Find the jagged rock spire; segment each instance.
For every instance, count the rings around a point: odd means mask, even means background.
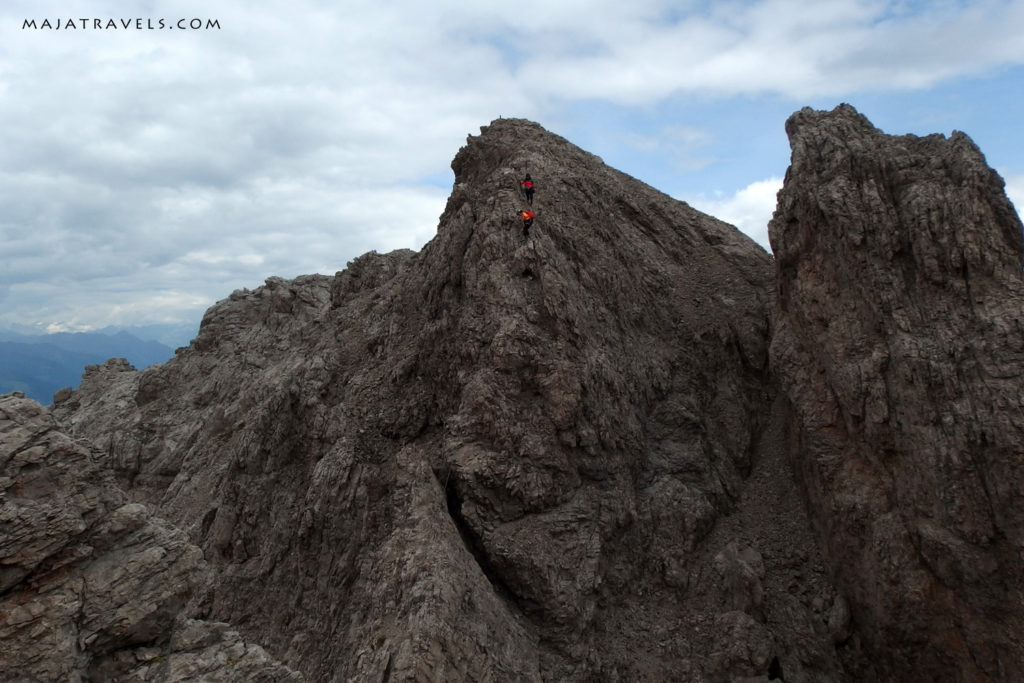
[[[769,232],[777,260],[778,295],[772,351],[773,368],[792,402],[796,459],[827,554],[851,600],[854,615],[887,680],[1015,680],[1024,678],[1021,605],[1024,571],[1020,550],[1024,543],[1024,425],[1020,418],[1020,385],[1023,374],[1024,287],[1021,222],[1003,191],[1003,183],[966,134],[888,137],[845,104],[828,113],[803,109],[786,122],[794,154]]]

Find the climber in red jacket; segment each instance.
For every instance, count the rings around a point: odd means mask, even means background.
[[[529,229],[536,215],[531,211],[523,209],[518,214],[522,221],[524,237],[529,237]]]
[[[527,173],[524,179],[518,182],[529,204],[532,205],[532,201],[534,192],[534,184],[529,173]]]

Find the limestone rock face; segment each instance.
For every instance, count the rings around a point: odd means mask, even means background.
[[[154,515],[147,506],[131,502],[113,485],[112,477],[96,454],[59,431],[46,409],[15,394],[0,397],[0,552],[0,676],[4,680],[98,680],[139,681],[229,680],[300,681],[303,677],[275,662],[258,646],[246,645],[237,634],[225,631],[226,625],[178,619],[205,569],[200,550],[181,532]]]
[[[500,119],[470,138],[454,159],[455,184],[435,238],[418,253],[366,254],[334,277],[310,276],[238,292],[209,310],[196,340],[167,364],[140,373],[117,361],[91,368],[81,386],[54,409],[61,422],[99,446],[133,499],[155,505],[198,544],[215,567],[203,602],[205,616],[228,622],[312,680],[698,680],[719,681],[784,674],[787,681],[843,680],[830,612],[840,599],[829,579],[781,451],[783,412],[767,377],[772,264],[766,253],[732,227],[670,199],[530,122]],[[525,239],[516,212],[526,205],[517,182],[528,171],[537,183],[531,238]]]
[[[1024,291],[1021,223],[1003,190],[1003,183],[966,134],[891,137],[880,132],[848,105],[830,112],[802,110],[787,121],[793,159],[769,230],[778,272],[771,363],[790,400],[793,456],[823,547],[847,597],[856,629],[878,663],[881,680],[1024,681],[1024,523]]]

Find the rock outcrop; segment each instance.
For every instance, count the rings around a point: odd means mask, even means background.
[[[777,262],[777,299],[771,361],[792,405],[792,452],[824,549],[850,602],[857,629],[873,652],[883,680],[1024,681],[1024,420],[1024,301],[1022,224],[1003,191],[1003,183],[966,134],[892,137],[881,133],[848,105],[831,112],[799,111],[786,123],[794,154],[769,232]]]
[[[225,624],[188,619],[181,612],[201,579],[204,567],[201,552],[181,531],[170,526],[143,504],[129,502],[113,482],[101,459],[60,431],[47,411],[33,401],[13,394],[0,397],[0,521],[3,525],[0,547],[0,679],[7,681],[72,681],[95,680],[151,681],[224,680],[302,681],[301,675],[276,663],[261,647],[247,644]]]
[[[787,124],[795,152],[771,230],[775,260],[733,228],[643,185],[529,121],[499,119],[468,140],[453,161],[455,184],[435,237],[422,251],[363,255],[333,277],[271,278],[258,289],[238,291],[208,311],[197,338],[166,364],[139,372],[122,360],[89,367],[79,389],[56,396],[53,420],[99,453],[89,477],[112,477],[90,530],[123,508],[137,517],[183,575],[202,575],[201,587],[158,609],[161,628],[133,627],[89,656],[104,676],[131,680],[157,640],[166,652],[197,649],[210,620],[267,649],[268,678],[301,674],[314,681],[844,681],[994,681],[1021,678],[1021,425],[1021,226],[997,179],[967,137],[886,137],[845,105],[831,113],[800,111]],[[515,214],[525,204],[516,182],[528,171],[537,184],[531,237],[525,240]],[[24,586],[29,566],[5,560],[0,578]],[[67,534],[58,515],[49,534]]]
[[[499,119],[469,141],[454,159],[455,185],[435,238],[418,253],[366,254],[333,278],[271,279],[258,290],[238,292],[209,311],[194,343],[165,365],[139,373],[116,361],[90,370],[80,388],[55,407],[61,420],[105,449],[123,486],[189,532],[217,568],[206,602],[210,617],[231,623],[312,680],[720,680],[785,673],[787,681],[828,681],[842,677],[835,640],[846,624],[780,450],[782,413],[766,378],[772,268],[771,258],[737,230],[641,184],[531,122]],[[524,239],[515,214],[524,204],[517,181],[528,170],[538,184],[532,237]]]

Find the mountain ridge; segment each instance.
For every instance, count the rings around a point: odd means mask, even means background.
[[[973,254],[970,234],[1021,230],[993,174],[963,140],[921,143],[939,163],[920,163],[912,137],[885,137],[848,106],[829,112],[800,111],[786,124],[795,152],[771,227],[776,260],[735,229],[619,172],[532,122],[500,118],[470,138],[452,162],[456,181],[434,238],[420,251],[362,255],[333,277],[270,278],[256,290],[240,290],[208,310],[196,339],[166,364],[140,371],[119,360],[90,368],[80,387],[57,402],[52,415],[64,430],[95,445],[104,467],[133,502],[151,507],[186,533],[210,564],[207,584],[190,599],[188,617],[228,622],[283,664],[313,680],[701,680],[705,681],[998,680],[1020,659],[1017,621],[993,618],[990,594],[957,577],[963,565],[904,565],[895,588],[875,582],[882,568],[942,542],[955,550],[959,516],[980,509],[969,496],[920,534],[878,534],[887,553],[879,554],[843,521],[867,519],[889,487],[913,490],[935,475],[912,440],[902,446],[903,478],[868,489],[834,462],[855,468],[875,436],[892,443],[904,425],[894,421],[865,440],[856,426],[885,399],[932,405],[871,362],[857,316],[835,312],[873,305],[870,292],[844,296],[830,285],[831,272],[893,285],[880,304],[899,304],[907,272],[925,272],[951,224],[963,232],[962,252]],[[992,284],[983,348],[1012,379],[1022,361],[1005,333],[1019,323],[1019,297],[993,308],[991,302],[1016,284]],[[996,572],[1012,605],[1020,559],[976,536],[973,552],[997,555]],[[849,381],[858,374],[815,361],[840,350],[850,362],[893,383],[888,395]],[[515,213],[525,205],[517,183],[526,171],[537,181],[532,236],[525,240]],[[921,256],[921,268],[870,250],[857,231],[884,245],[905,234],[903,252]],[[1003,386],[972,393],[975,410],[1012,401]],[[949,595],[911,619],[921,584]],[[985,456],[1016,480],[1011,442]],[[958,310],[943,292],[920,298],[923,311]],[[1021,262],[1011,243],[992,263]],[[118,657],[142,657],[137,643],[125,643]],[[951,442],[950,455],[978,445],[969,439]],[[942,353],[950,334],[925,336]],[[919,512],[894,506],[885,520]],[[974,610],[966,621],[953,609],[962,602]],[[1003,494],[1010,509],[1019,504],[1011,485]],[[856,397],[832,406],[829,392]]]
[[[636,668],[616,637],[623,610],[632,624],[673,620],[631,563],[630,545],[654,544],[642,564],[680,588],[690,582],[687,554],[731,507],[746,471],[763,401],[761,381],[748,375],[766,372],[770,259],[762,249],[733,229],[620,173],[534,124],[505,118],[484,128],[454,157],[455,184],[435,238],[419,252],[363,255],[333,279],[315,276],[288,282],[272,278],[259,290],[237,293],[209,311],[191,349],[163,367],[136,374],[121,366],[102,369],[62,406],[79,433],[109,445],[115,471],[139,500],[158,505],[178,524],[210,526],[207,550],[228,565],[261,562],[270,574],[254,582],[277,582],[286,557],[241,529],[274,528],[265,500],[324,471],[361,483],[375,503],[337,500],[325,490],[305,490],[307,509],[334,509],[294,520],[315,535],[351,516],[351,505],[371,505],[381,516],[346,528],[379,563],[401,562],[413,583],[435,596],[439,580],[399,552],[395,535],[439,534],[436,562],[448,563],[477,606],[469,612],[438,597],[430,614],[410,614],[410,631],[391,646],[394,676],[428,667],[498,676],[500,670],[530,679],[571,676],[578,665],[564,651],[585,648],[612,655],[584,669],[609,672]],[[253,623],[284,613],[308,621],[294,609],[295,596],[252,606],[249,585],[236,598],[222,592],[213,602],[217,618]],[[527,167],[541,185],[533,204],[538,218],[526,241],[515,214],[523,204],[517,182]],[[273,471],[277,491],[224,489],[237,468]],[[218,440],[216,462],[195,418],[162,420],[197,401],[224,415],[202,430]],[[89,430],[89,425],[113,403],[129,407],[115,441]],[[305,647],[313,677],[327,677],[324,644],[278,644],[277,650]],[[394,616],[371,610],[344,638],[381,631]],[[644,618],[607,592],[643,592],[654,616]],[[510,654],[490,653],[478,629],[510,633]],[[649,431],[689,444],[682,456],[662,447],[648,454]],[[444,655],[423,660],[406,652],[407,643],[436,640]],[[727,624],[754,633],[763,652],[769,632],[737,613]],[[335,677],[374,676],[375,662],[353,662]],[[722,589],[705,576],[698,600],[716,602]],[[334,589],[315,589],[314,603],[339,604]],[[382,596],[406,590],[384,578],[371,591]],[[725,623],[700,637],[709,648],[725,636]],[[421,490],[416,506],[385,491]],[[734,653],[727,665],[754,672],[757,665]],[[668,676],[677,664],[664,661],[644,675]],[[465,626],[436,632],[436,623],[453,619]],[[740,572],[741,562],[723,559],[723,572]],[[193,443],[193,449],[166,448],[167,443]],[[335,557],[317,559],[328,573]],[[681,632],[674,647],[691,647]],[[675,525],[690,529],[677,539]]]

